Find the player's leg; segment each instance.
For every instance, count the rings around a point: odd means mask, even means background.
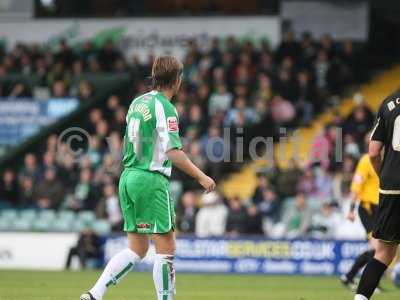
[[[358,211],[359,216],[363,226],[368,236],[370,247],[370,249],[365,251],[358,256],[355,261],[348,273],[342,275],[341,280],[343,284],[351,289],[355,289],[354,282],[354,278],[363,267],[374,257],[377,240],[372,237],[373,223],[374,212],[375,208],[372,206],[371,211],[367,211],[362,205],[360,205]]]
[[[170,232],[163,234],[153,234],[152,238],[154,242],[156,250],[156,256],[154,264],[153,273],[153,278],[157,295],[157,300],[172,300],[174,296],[175,292],[175,274],[174,265],[175,241],[175,233],[171,230]]]
[[[174,232],[175,222],[174,202],[169,193],[169,184],[168,179],[161,175],[154,174],[153,186],[154,190],[152,202],[153,204],[152,209],[148,211],[149,215],[146,219],[153,220],[151,225],[152,229],[152,238],[154,242],[156,251],[156,256],[153,271],[153,277],[158,300],[172,300],[175,293],[175,277],[174,264],[175,242],[175,236]]]
[[[373,259],[368,263],[361,277],[359,285],[357,289],[357,295],[355,296],[355,300],[364,300],[369,299],[372,295],[375,289],[378,285],[380,280],[387,268],[387,267],[392,261],[396,254],[397,244],[382,241],[378,241],[375,255]]]
[[[136,195],[132,190],[128,190],[128,186],[137,186],[134,181],[140,178],[134,172],[124,171],[120,177],[119,192],[120,202],[124,219],[124,229],[127,233],[128,241],[128,247],[115,255],[108,263],[99,279],[89,292],[81,296],[81,300],[101,300],[108,287],[117,284],[134,266],[138,262],[146,255],[149,244],[148,236],[143,234],[138,234],[136,226],[137,206],[138,198],[142,197],[140,189],[136,189]],[[132,200],[136,197],[136,201]]]
[[[400,221],[398,217],[398,214],[400,210],[400,203],[397,195],[384,195],[380,194],[379,206],[375,221],[373,234],[374,238],[378,240],[374,257],[367,265],[361,277],[357,291],[356,300],[364,300],[370,298],[387,268],[395,256],[398,243],[400,240]]]
[[[362,268],[374,257],[375,251],[374,249],[369,249],[371,250],[367,250],[362,253],[356,258],[354,263],[349,271],[345,275],[341,277],[341,280],[343,284],[352,288],[350,285],[354,284],[354,279],[355,277]]]
[[[148,248],[148,236],[140,234],[132,233],[128,233],[128,248],[125,249],[116,254],[107,264],[102,274],[96,283],[93,287],[89,292],[96,300],[101,300],[106,291],[109,286],[116,285],[142,258],[146,255]]]

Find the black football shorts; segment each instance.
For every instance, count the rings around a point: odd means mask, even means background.
[[[380,198],[378,210],[375,221],[373,233],[373,237],[380,240],[387,242],[395,243],[400,244],[400,195],[394,195],[380,194]]]

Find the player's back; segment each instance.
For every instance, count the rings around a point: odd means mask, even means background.
[[[400,92],[396,92],[385,99],[381,105],[378,113],[377,120],[370,138],[373,140],[381,141],[384,145],[384,157],[380,174],[380,192],[385,194],[400,194],[400,172],[399,174],[400,166]]]
[[[176,110],[167,98],[160,92],[154,90],[132,100],[126,119],[127,125],[124,140],[124,151],[123,164],[125,168],[133,168],[157,172],[169,177],[171,173],[172,164],[165,153],[172,148],[182,148],[179,136],[178,123],[178,118]]]
[[[141,169],[148,169],[153,150],[153,138],[155,126],[156,126],[154,117],[155,95],[150,92],[142,95],[133,100],[129,108],[126,118],[126,127],[124,139],[123,160],[123,164],[125,168],[135,167]]]

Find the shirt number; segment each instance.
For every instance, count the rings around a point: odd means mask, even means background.
[[[397,116],[394,122],[393,132],[392,141],[392,146],[394,151],[400,151],[400,115],[398,116]]]

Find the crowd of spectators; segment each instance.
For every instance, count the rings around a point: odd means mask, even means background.
[[[352,41],[335,42],[328,34],[316,41],[307,33],[297,40],[289,30],[276,50],[271,50],[267,42],[261,41],[257,48],[251,41],[240,43],[232,37],[224,41],[213,39],[206,51],[194,41],[188,42],[183,75],[184,83],[174,102],[180,117],[180,131],[186,151],[193,161],[218,181],[235,168],[238,157],[226,149],[227,143],[210,143],[217,138],[223,138],[229,128],[231,149],[235,147],[235,133],[241,132],[246,144],[254,135],[275,136],[280,126],[294,127],[308,126],[316,114],[331,105],[330,98],[347,85],[357,82],[360,69],[359,56]],[[75,96],[83,101],[92,97],[95,92],[88,81],[75,82],[82,73],[130,73],[135,86],[127,99],[110,94],[105,106],[92,109],[83,127],[90,135],[87,151],[78,157],[69,151],[66,144],[59,144],[57,134],[49,136],[44,146],[35,153],[26,154],[21,168],[6,170],[2,175],[0,187],[0,205],[22,208],[85,210],[94,210],[99,218],[107,219],[116,231],[120,230],[122,220],[118,202],[117,183],[120,172],[121,150],[127,107],[134,96],[148,91],[148,78],[153,58],[150,54],[147,62],[142,62],[135,56],[128,58],[109,40],[97,49],[89,40],[78,47],[71,47],[62,39],[56,52],[41,48],[36,44],[26,45],[18,44],[10,52],[0,51],[0,78],[13,73],[39,76],[38,86],[33,88],[18,82],[12,86],[0,86],[0,97],[14,98],[32,96],[36,87],[47,88],[53,97]],[[202,197],[197,184],[177,171],[173,174],[171,188],[177,200],[177,224],[179,231],[206,236],[249,234],[285,235],[298,236],[312,232],[327,233],[326,219],[335,219],[340,202],[348,194],[348,185],[356,160],[364,150],[360,142],[371,126],[373,115],[360,99],[352,114],[344,121],[338,114],[314,142],[316,149],[327,149],[328,157],[303,169],[294,160],[288,169],[280,169],[278,165],[260,171],[258,186],[251,199],[227,198],[216,192]],[[343,163],[336,163],[332,157],[336,141],[336,127],[343,127],[345,156]],[[320,201],[320,218],[314,217],[309,209],[310,203]],[[227,154],[231,161],[226,161]]]
[[[302,238],[306,237],[321,238],[361,238],[363,234],[360,224],[353,224],[344,218],[350,204],[350,187],[355,168],[358,160],[365,152],[370,130],[373,122],[373,113],[361,100],[361,95],[356,95],[353,112],[344,119],[337,114],[320,135],[316,136],[313,142],[313,149],[321,149],[304,165],[292,158],[287,168],[280,168],[276,161],[267,167],[259,169],[257,186],[250,198],[245,201],[236,197],[227,199],[217,192],[206,195],[197,195],[190,190],[184,193],[179,204],[178,215],[178,226],[184,233],[193,233],[203,237],[228,235],[234,237],[244,234],[262,234],[274,238]],[[337,134],[343,135],[340,139],[335,138]],[[335,152],[338,148],[340,157]]]

